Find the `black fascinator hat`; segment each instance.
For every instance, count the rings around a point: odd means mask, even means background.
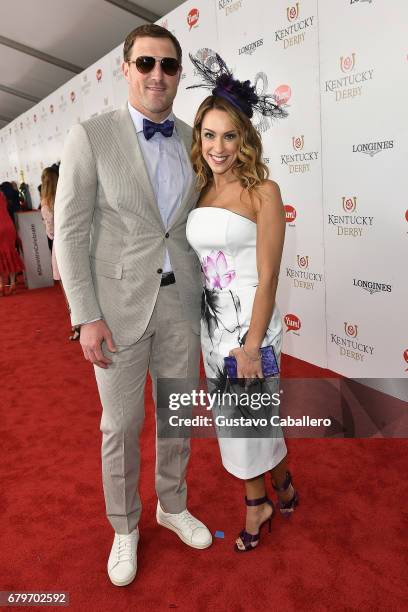
[[[234,79],[233,75],[222,58],[217,53],[215,57],[219,68],[215,69],[206,66],[202,61],[190,54],[189,55],[190,59],[198,72],[203,79],[203,83],[198,84],[187,87],[187,89],[198,88],[206,88],[212,90],[212,95],[222,97],[228,101],[250,118],[252,118],[254,110],[259,111],[262,115],[274,118],[286,118],[288,114],[283,104],[279,104],[276,96],[269,94],[258,95],[255,90],[255,86],[251,85],[250,80],[242,81]]]

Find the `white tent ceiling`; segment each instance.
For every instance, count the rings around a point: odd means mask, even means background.
[[[141,24],[155,21],[181,4],[183,0],[77,0],[0,0],[0,128],[29,108],[121,43],[129,31]]]

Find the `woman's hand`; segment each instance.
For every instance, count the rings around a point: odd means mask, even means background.
[[[255,350],[242,347],[231,349],[229,356],[235,357],[237,361],[237,379],[246,379],[249,384],[254,380],[263,378],[262,366],[259,349]]]

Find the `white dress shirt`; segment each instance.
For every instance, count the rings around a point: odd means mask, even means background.
[[[175,128],[171,137],[166,137],[157,131],[148,141],[143,135],[143,118],[149,119],[128,103],[128,107],[136,132],[139,143],[164,226],[167,229],[177,209],[180,205],[184,194],[193,178],[191,164],[184,145]],[[162,268],[164,273],[172,271],[171,262],[166,248],[164,260]],[[167,120],[175,121],[172,111],[161,123]]]

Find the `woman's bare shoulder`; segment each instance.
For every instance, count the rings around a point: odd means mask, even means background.
[[[281,194],[279,185],[275,181],[267,179],[263,181],[257,188],[257,197],[254,202],[256,211],[258,214],[267,204],[267,208],[273,207],[273,209],[278,210],[283,208]]]

